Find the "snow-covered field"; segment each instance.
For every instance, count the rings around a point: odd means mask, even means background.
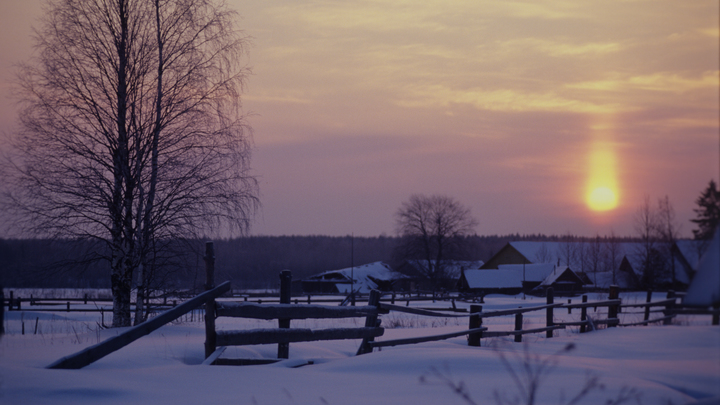
[[[529,373],[546,363],[553,366],[540,373],[536,404],[566,404],[588,384],[595,385],[577,404],[603,404],[623,398],[629,404],[653,404],[720,403],[720,327],[710,325],[710,316],[680,317],[670,326],[611,328],[580,335],[575,327],[557,331],[551,340],[540,334],[524,336],[524,343],[514,343],[511,338],[482,339],[482,348],[469,347],[464,336],[443,341],[387,348],[367,355],[354,356],[360,341],[354,340],[290,344],[290,360],[263,366],[203,366],[204,325],[196,319],[170,324],[81,370],[47,370],[46,365],[121,332],[98,328],[98,313],[55,313],[6,311],[6,334],[0,341],[0,404],[439,404],[471,404],[527,403],[519,387],[529,382]],[[468,329],[467,318],[429,318],[394,313],[382,316],[385,333],[379,340],[439,334]],[[482,308],[487,311],[544,303],[544,298],[489,296]],[[275,358],[276,345],[229,347],[223,358]],[[275,322],[218,318],[219,329],[248,329],[275,326]],[[338,321],[294,321],[293,326],[317,328],[364,324],[363,318]],[[493,330],[512,330],[514,317],[487,318],[483,324]],[[544,326],[545,311],[525,314],[524,328]],[[579,309],[568,315],[566,309],[555,309],[555,320],[579,320]],[[644,293],[621,295],[624,303],[645,301]],[[624,312],[622,322],[642,319],[642,315]],[[416,306],[449,307],[449,302],[423,303]],[[607,298],[603,295],[590,295],[590,301]],[[315,364],[292,368],[310,359]],[[21,335],[21,321],[25,322],[26,335]]]

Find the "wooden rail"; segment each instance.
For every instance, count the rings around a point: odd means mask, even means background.
[[[48,366],[49,369],[78,369],[86,366],[144,336],[190,311],[223,294],[230,290],[230,282],[226,282],[211,290],[205,292],[141,324],[131,328],[125,332],[92,346],[72,355],[62,358]]]

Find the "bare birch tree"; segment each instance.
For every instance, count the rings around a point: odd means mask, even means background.
[[[415,260],[424,276],[429,282],[432,288],[437,289],[449,278],[447,262],[462,249],[465,237],[472,232],[479,222],[471,216],[470,210],[451,197],[439,195],[428,196],[416,194],[411,196],[408,201],[404,202],[395,214],[397,234],[403,239],[400,247],[402,254],[406,259]]]
[[[24,218],[28,230],[43,236],[89,238],[102,241],[108,245],[113,303],[113,326],[130,326],[131,289],[136,286],[141,297],[146,290],[153,256],[169,240],[199,236],[222,230],[245,231],[258,202],[256,181],[249,173],[251,138],[240,109],[240,96],[247,73],[242,63],[248,39],[234,27],[235,14],[209,0],[50,0],[41,28],[36,31],[37,58],[22,67],[19,75],[22,130],[15,139],[14,173],[11,197],[17,218]],[[135,322],[144,320],[141,306]]]
[[[645,288],[653,288],[656,280],[656,260],[657,252],[656,248],[657,240],[657,215],[650,202],[650,196],[645,196],[643,201],[636,211],[634,218],[634,225],[635,231],[640,241],[635,253],[642,265],[642,273],[641,282]]]
[[[619,241],[617,236],[612,229],[609,237],[606,237],[605,243],[606,261],[606,265],[611,269],[612,275],[612,284],[618,284],[617,274],[622,258],[624,254],[622,246]]]

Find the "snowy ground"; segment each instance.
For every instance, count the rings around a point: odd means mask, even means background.
[[[203,366],[204,325],[195,319],[168,325],[81,370],[46,370],[48,364],[120,332],[97,327],[99,314],[26,312],[6,312],[6,334],[0,341],[0,403],[17,404],[327,404],[496,404],[519,399],[526,403],[507,366],[513,367],[521,384],[526,382],[525,365],[536,369],[544,360],[558,364],[542,374],[536,404],[567,404],[588,382],[597,381],[597,386],[577,404],[603,404],[622,397],[630,404],[685,404],[720,396],[720,327],[710,325],[710,316],[681,317],[670,326],[612,328],[581,335],[574,328],[558,331],[551,340],[539,334],[526,336],[523,344],[513,343],[511,338],[483,339],[481,348],[468,347],[464,336],[439,342],[387,348],[362,356],[354,356],[360,341],[354,340],[290,344],[290,360],[266,366]],[[467,318],[428,318],[393,313],[382,317],[386,332],[379,340],[438,334],[467,329]],[[543,298],[489,296],[482,308],[486,311],[545,303]],[[228,348],[223,358],[274,358],[277,347],[269,345]],[[271,322],[219,318],[219,329],[274,327]],[[317,328],[363,324],[363,318],[340,321],[294,321],[293,326]],[[513,317],[489,318],[483,324],[493,330],[512,330]],[[544,327],[544,311],[526,314],[525,327]],[[555,309],[555,320],[579,320],[579,309],[568,315],[566,309]],[[623,302],[644,301],[644,293],[622,295]],[[625,312],[623,322],[641,319],[642,315]],[[448,302],[425,303],[416,306],[449,307]],[[291,366],[310,359],[315,364],[297,368]],[[25,321],[26,335],[20,335],[21,319]],[[563,352],[569,343],[575,349]],[[590,301],[607,297],[591,296]],[[38,333],[33,334],[37,317]]]

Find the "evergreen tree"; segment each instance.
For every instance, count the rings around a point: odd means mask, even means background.
[[[708,240],[712,238],[714,231],[720,223],[720,190],[718,190],[715,181],[711,180],[707,188],[701,194],[696,201],[698,208],[694,209],[697,215],[697,219],[692,219],[691,222],[696,223],[699,229],[692,231],[696,240]]]

